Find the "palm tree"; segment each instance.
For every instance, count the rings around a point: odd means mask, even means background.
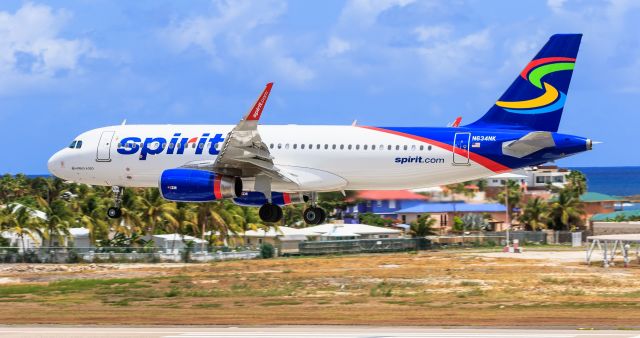
[[[586,179],[585,175],[581,172],[576,170],[573,170],[566,176],[567,182],[564,188],[569,190],[577,197],[583,194],[587,191],[587,186]]]
[[[520,184],[516,181],[512,180],[506,180],[507,187],[506,189],[508,193],[509,219],[513,219],[513,209],[520,207],[522,196],[522,188]],[[500,203],[505,204],[505,191],[500,192],[497,197],[497,198]]]
[[[58,238],[58,243],[63,243],[63,239],[70,236],[69,229],[71,227],[72,215],[65,202],[60,200],[55,200],[51,201],[42,197],[38,196],[37,199],[39,205],[46,216],[44,223],[48,239],[49,240],[48,247],[52,247],[54,237]]]
[[[584,211],[578,197],[575,196],[573,192],[564,189],[558,196],[551,206],[551,223],[555,230],[569,230],[582,223],[581,216],[585,213]]]
[[[211,238],[217,233],[217,243],[223,242],[227,239],[230,233],[235,234],[241,232],[246,228],[247,222],[243,215],[242,208],[228,201],[223,200],[216,202],[201,203],[197,205],[197,219],[203,236],[206,231],[207,225],[211,226]]]
[[[522,214],[519,218],[521,222],[525,223],[530,229],[534,231],[546,228],[549,220],[551,210],[547,202],[538,197],[529,200],[525,206]]]
[[[31,238],[34,242],[39,240],[36,236],[37,234],[40,239],[46,239],[46,234],[41,231],[40,228],[42,224],[40,220],[32,214],[32,210],[22,205],[16,204],[4,206],[5,207],[2,213],[2,225],[3,229],[11,232],[17,235],[21,242],[22,250],[24,253],[25,249],[25,237]]]
[[[175,219],[173,215],[176,211],[177,207],[175,202],[170,202],[162,198],[158,189],[154,188],[149,188],[143,190],[141,195],[138,198],[140,213],[140,220],[147,226],[148,232],[151,235],[155,234],[156,228],[159,225],[163,225],[163,223],[172,224],[176,223]]]
[[[198,228],[197,215],[191,205],[183,203],[177,203],[177,208],[174,214],[175,223],[170,223],[170,229],[173,233],[179,233],[181,236],[183,242],[185,233],[190,233],[195,234],[198,232]],[[172,241],[172,245],[171,252],[173,252],[175,244],[175,241]]]
[[[413,238],[420,238],[431,235],[435,235],[437,233],[433,230],[433,226],[437,223],[436,219],[432,218],[430,214],[427,214],[420,217],[415,221],[410,224],[410,228],[409,232]]]
[[[107,220],[104,200],[94,194],[89,194],[85,200],[79,202],[79,222],[89,230],[90,243],[95,243],[99,240],[103,240],[108,239],[110,224]]]

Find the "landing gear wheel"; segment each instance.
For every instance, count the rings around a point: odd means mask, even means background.
[[[303,216],[304,220],[307,224],[314,225],[318,225],[323,223],[326,219],[326,213],[322,208],[316,207],[309,207],[303,212]]]
[[[266,203],[260,207],[259,212],[260,219],[266,222],[277,222],[281,220],[283,216],[283,212],[281,207],[275,204],[270,203]]]
[[[107,212],[107,216],[110,218],[120,218],[122,214],[121,209],[116,207],[110,207]]]

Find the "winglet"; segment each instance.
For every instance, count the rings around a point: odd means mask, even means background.
[[[452,125],[452,127],[459,127],[460,123],[461,123],[462,117],[460,116],[456,118]]]
[[[273,83],[269,82],[262,93],[256,101],[251,109],[246,116],[244,120],[251,121],[258,121],[260,118],[265,105],[271,90]]]

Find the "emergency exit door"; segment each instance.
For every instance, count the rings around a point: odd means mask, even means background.
[[[469,165],[469,154],[470,140],[471,134],[467,132],[463,132],[461,133],[456,133],[454,137],[453,152],[453,165]]]

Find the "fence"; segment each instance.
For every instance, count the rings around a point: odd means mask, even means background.
[[[509,231],[509,240],[512,241],[515,239],[519,240],[520,243],[529,243],[534,242],[543,244],[547,244],[547,233],[540,231]],[[497,236],[506,238],[506,232],[485,232],[484,234],[487,236]]]
[[[409,239],[401,238],[399,239],[374,239],[352,240],[328,241],[313,241],[301,242],[299,245],[299,253],[303,255],[342,254],[351,253],[394,252],[431,249],[431,242],[427,239],[423,238]]]
[[[105,262],[116,263],[139,262],[153,263],[164,262],[203,262],[229,260],[252,259],[260,257],[260,252],[251,250],[235,251],[225,251],[207,252],[181,251],[167,252],[159,248],[129,248],[125,247],[111,248],[44,248],[30,249],[22,252],[15,248],[0,248],[0,262],[9,263],[83,263],[98,263]]]

